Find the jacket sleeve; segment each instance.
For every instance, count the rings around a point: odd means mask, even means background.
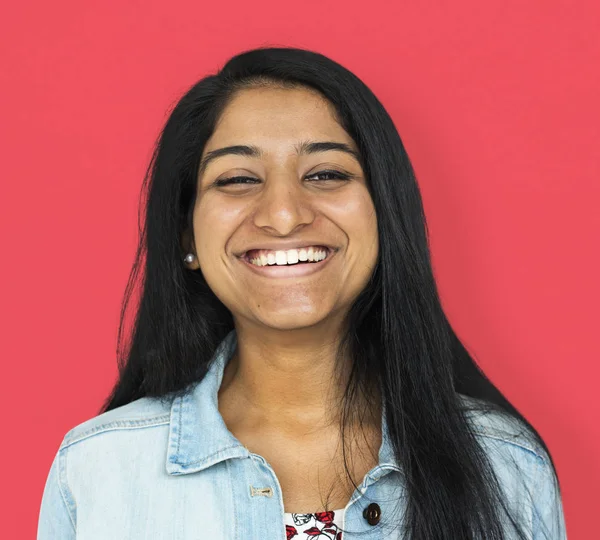
[[[38,523],[37,540],[74,540],[76,536],[76,526],[75,503],[66,483],[65,464],[66,455],[64,450],[59,449],[53,460],[46,482],[42,498]]]
[[[538,465],[537,480],[534,493],[533,518],[533,540],[567,540],[565,520],[560,492],[559,491],[558,480],[551,463],[546,459],[544,460],[540,459]]]

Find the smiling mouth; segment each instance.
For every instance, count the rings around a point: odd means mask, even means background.
[[[242,258],[249,263],[256,267],[279,266],[289,266],[314,264],[327,259],[334,250],[326,246],[311,246],[307,248],[284,250],[264,250],[256,249],[250,250],[244,254]]]
[[[238,258],[248,270],[250,270],[255,276],[270,279],[285,279],[289,285],[289,279],[296,280],[305,278],[310,279],[312,275],[320,272],[329,265],[330,260],[334,258],[337,251],[336,249],[327,248],[327,251],[323,250],[320,255],[315,256],[314,249],[312,255],[313,261],[306,260],[294,262],[294,256],[293,252],[290,262],[286,260],[284,264],[277,264],[277,261],[270,265],[268,260],[265,266],[257,264],[256,255],[253,262],[249,261],[246,253]],[[284,261],[280,253],[280,263]],[[303,252],[302,257],[304,258],[305,254]],[[307,258],[309,253],[306,253]]]

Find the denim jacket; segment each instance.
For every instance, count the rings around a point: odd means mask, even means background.
[[[217,407],[217,396],[225,366],[235,350],[237,338],[233,329],[218,347],[205,377],[184,396],[165,400],[145,397],[87,420],[66,433],[49,470],[42,498],[38,526],[38,540],[149,540],[278,540],[286,540],[282,491],[274,471],[264,458],[249,451],[227,428]],[[532,439],[521,434],[503,414],[468,413],[479,439],[488,453],[507,500],[526,527],[529,539],[567,540],[562,505],[548,456]],[[382,443],[378,454],[379,463],[366,474],[344,509],[343,540],[400,539],[405,491],[401,467],[394,458],[388,434],[384,407],[382,419]],[[379,519],[375,524],[364,510],[373,503],[379,504]],[[469,407],[475,400],[459,394],[460,399]],[[515,472],[514,463],[519,464],[520,472]]]

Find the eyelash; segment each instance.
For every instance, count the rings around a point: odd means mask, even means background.
[[[246,184],[251,182],[235,182],[235,180],[242,179],[257,181],[259,180],[253,177],[241,176],[232,177],[218,180],[214,184],[220,187],[231,184]],[[350,175],[333,170],[325,170],[309,175],[309,177],[317,176],[327,174],[336,176],[338,180],[348,181],[351,177]],[[315,181],[321,181],[334,180],[330,178],[329,179],[319,180]]]

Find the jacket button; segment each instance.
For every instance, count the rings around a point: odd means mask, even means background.
[[[367,521],[371,525],[376,525],[380,522],[381,512],[380,506],[376,503],[371,503],[368,507],[363,510],[363,516]]]

